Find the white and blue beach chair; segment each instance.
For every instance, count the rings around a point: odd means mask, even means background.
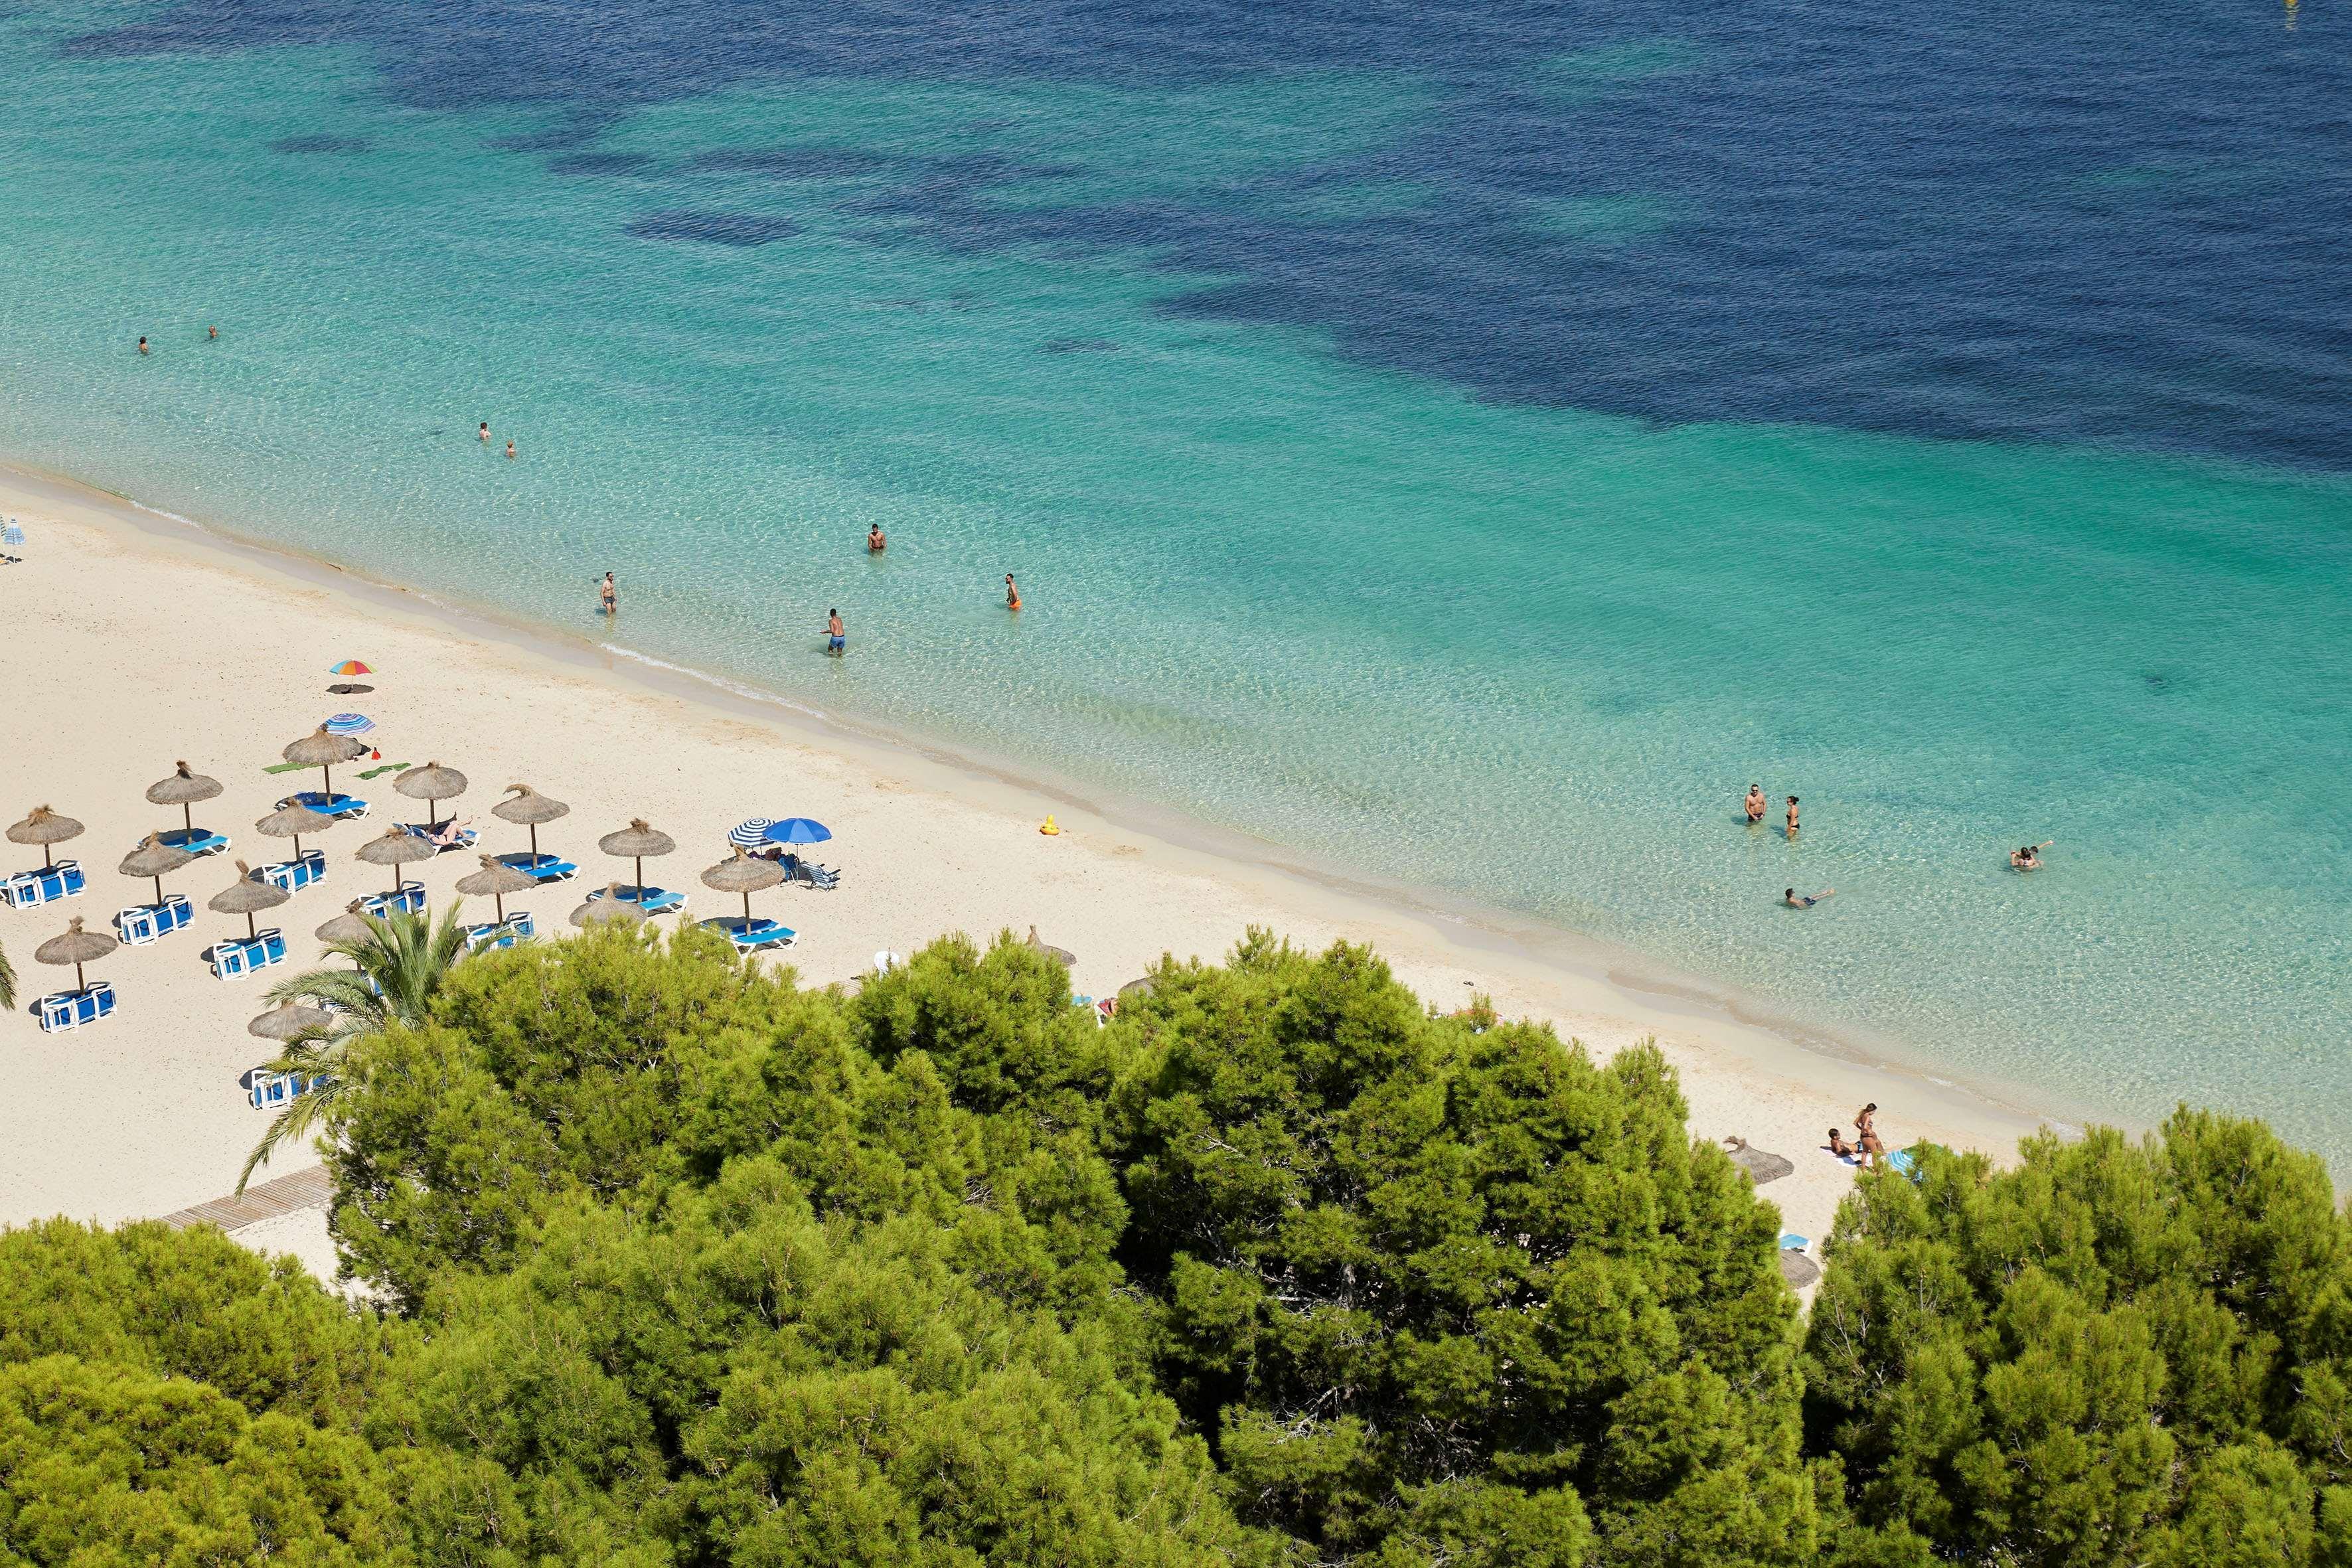
[[[0,893],[12,906],[22,909],[44,904],[83,893],[87,882],[77,861],[66,858],[51,865],[10,875],[0,886]]]
[[[551,853],[518,852],[496,857],[499,862],[532,877],[541,885],[571,880],[577,875],[578,867]]]
[[[367,816],[370,808],[368,801],[340,792],[330,794],[308,790],[278,801],[276,809],[282,810],[294,805],[300,805],[320,815],[349,820],[357,820]]]
[[[184,827],[180,829],[159,830],[156,837],[161,843],[199,858],[220,854],[230,848],[231,841],[227,836],[212,830]]]
[[[503,921],[472,925],[466,928],[466,938],[469,952],[478,952],[496,948],[511,948],[520,941],[535,935],[533,919],[528,911],[517,910],[509,913]]]
[[[755,918],[748,921],[740,915],[707,920],[700,922],[704,928],[716,931],[726,936],[740,952],[747,953],[791,946],[796,940],[796,932],[772,919]]]
[[[262,866],[252,875],[290,893],[299,890],[323,879],[326,874],[326,863],[322,850],[306,850],[296,858]]]
[[[215,977],[224,981],[247,975],[260,969],[284,962],[287,956],[287,944],[279,928],[265,928],[253,937],[226,939],[206,949],[203,954]]]
[[[112,920],[122,944],[133,946],[149,944],[164,935],[187,928],[193,921],[194,909],[184,895],[171,892],[159,903],[126,908]]]
[[[76,1027],[112,1016],[117,1003],[110,983],[101,980],[79,989],[48,994],[39,999],[40,1026],[45,1032],[57,1032]]]
[[[316,1080],[310,1075],[277,1073],[265,1067],[255,1067],[240,1077],[240,1085],[253,1109],[265,1111],[281,1110],[312,1088]]]
[[[425,891],[421,882],[404,881],[400,883],[397,891],[366,897],[361,900],[362,911],[371,917],[384,918],[394,913],[419,913],[425,909],[426,902]]]
[[[646,916],[684,910],[688,903],[687,896],[680,892],[657,887],[642,887],[631,885],[620,885],[614,895],[620,900],[635,904]],[[588,898],[592,900],[604,898],[604,889],[589,892]]]

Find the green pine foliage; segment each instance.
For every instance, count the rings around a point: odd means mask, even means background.
[[[856,989],[806,990],[690,927],[667,937],[614,930],[449,963],[420,921],[380,953],[415,982],[332,1041],[335,1089],[318,1116],[355,1305],[208,1232],[49,1223],[0,1236],[0,1564],[272,1563],[469,1568],[1034,1564],[1402,1568],[1721,1568],[1725,1565],[2352,1568],[2352,1246],[2323,1169],[2253,1124],[2182,1111],[2152,1139],[2029,1140],[2017,1168],[1923,1149],[1917,1179],[1870,1173],[1843,1209],[1809,1322],[1776,1273],[1777,1216],[1713,1144],[1692,1142],[1674,1072],[1648,1047],[1599,1062],[1540,1027],[1429,1014],[1363,949],[1303,953],[1254,931],[1223,965],[1164,963],[1108,1030],[1071,1002],[1062,969],[1018,942],[947,939]]]

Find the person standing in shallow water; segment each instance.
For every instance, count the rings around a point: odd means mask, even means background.
[[[1799,798],[1790,795],[1786,799],[1786,836],[1790,838],[1795,837],[1799,831]]]
[[[1760,788],[1760,784],[1754,784],[1745,797],[1744,805],[1747,820],[1749,826],[1755,826],[1760,823],[1767,810],[1767,799]]]
[[[616,590],[614,574],[609,572],[604,574],[600,589],[600,603],[603,613],[611,617],[616,611]]]
[[[481,443],[488,445],[491,438],[490,428],[486,421],[481,421],[478,427],[478,437]]]
[[[1013,612],[1019,612],[1024,605],[1013,574],[1008,573],[1005,577],[1007,608]]]
[[[143,356],[150,353],[148,339],[142,334],[138,340],[137,352]]]
[[[887,538],[877,523],[871,526],[867,536],[866,546],[870,553],[881,553],[887,550]]]
[[[513,459],[516,456],[516,449],[514,441],[510,438],[506,446],[505,454],[509,459]]]
[[[828,644],[828,652],[835,657],[845,654],[845,627],[839,610],[835,607],[829,610],[827,626]]]

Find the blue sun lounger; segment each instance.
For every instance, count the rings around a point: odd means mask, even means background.
[[[578,867],[551,853],[518,852],[496,857],[499,862],[531,876],[541,885],[571,880],[577,875]]]
[[[326,864],[322,850],[306,850],[294,859],[265,865],[253,873],[253,877],[290,892],[298,891],[323,879],[326,874]]]
[[[461,829],[454,839],[446,843],[436,842],[436,853],[442,853],[472,848],[478,841],[478,832],[473,829]],[[422,839],[433,840],[430,828],[412,824],[403,825],[404,830],[413,836]]]
[[[838,884],[838,873],[822,865],[787,853],[779,859],[788,881],[800,881],[820,890],[835,890]]]
[[[365,817],[369,812],[369,802],[340,792],[331,795],[320,792],[299,792],[278,801],[277,810],[299,805],[320,815],[354,821]]]
[[[425,909],[426,902],[425,890],[420,882],[403,881],[396,893],[379,894],[364,898],[361,900],[363,913],[382,919],[396,912],[419,913]]]
[[[662,888],[620,885],[615,895],[620,900],[636,904],[644,913],[649,916],[685,910],[688,901],[685,894]],[[592,900],[604,897],[604,889],[597,889],[587,896]]]
[[[146,945],[164,935],[187,928],[193,921],[194,910],[184,894],[168,893],[161,903],[131,907],[121,911],[112,919],[120,939],[126,945]]]
[[[45,1032],[59,1032],[112,1016],[117,1003],[110,983],[101,980],[80,989],[47,994],[39,1000],[40,1026]]]
[[[511,948],[519,941],[535,935],[533,920],[528,911],[517,910],[509,913],[502,921],[477,924],[465,928],[468,952],[478,952],[496,948]]]
[[[249,1105],[257,1111],[281,1110],[312,1088],[316,1079],[307,1075],[273,1072],[266,1067],[255,1067],[240,1077],[240,1086],[246,1092]]]
[[[184,828],[180,829],[160,830],[156,836],[161,843],[200,858],[222,853],[232,846],[228,836],[208,829]]]
[[[50,866],[12,874],[0,886],[0,894],[15,908],[28,908],[79,895],[85,890],[86,880],[77,860],[64,859]]]
[[[739,915],[708,920],[700,922],[704,928],[719,931],[729,939],[740,953],[793,945],[797,933],[772,920],[761,918],[747,921]]]
[[[288,948],[281,930],[268,927],[254,937],[224,939],[205,951],[204,955],[215,977],[225,981],[245,975],[285,961]]]

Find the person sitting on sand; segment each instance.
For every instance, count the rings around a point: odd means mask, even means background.
[[[1008,610],[1018,613],[1022,607],[1022,603],[1013,574],[1008,573],[1005,577]]]
[[[2010,855],[2010,862],[2012,867],[2021,871],[2029,871],[2040,868],[2043,863],[2040,858],[2040,850],[2048,847],[2055,841],[2046,841],[2041,845],[2022,847]]]
[[[887,537],[877,523],[870,527],[866,542],[866,546],[870,553],[881,553],[887,550]]]
[[[1861,1152],[1856,1145],[1846,1142],[1842,1136],[1839,1128],[1832,1126],[1828,1131],[1828,1149],[1832,1154],[1844,1159],[1857,1159]]]
[[[1752,784],[1745,798],[1744,806],[1748,825],[1753,826],[1760,823],[1768,808],[1767,799],[1760,788],[1760,784]]]
[[[1809,909],[1834,895],[1835,889],[1826,889],[1815,895],[1801,897],[1795,894],[1793,888],[1784,889],[1784,902],[1788,908]]]

